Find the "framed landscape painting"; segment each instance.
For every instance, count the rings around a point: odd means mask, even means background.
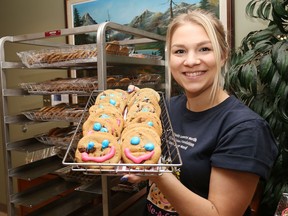
[[[135,28],[139,28],[147,31],[154,32],[161,35],[165,35],[167,26],[171,18],[190,9],[201,8],[212,11],[218,16],[223,23],[226,29],[230,46],[233,47],[233,16],[233,0],[147,0],[143,1],[135,0],[120,0],[122,1],[114,0],[65,0],[66,8],[66,20],[68,28],[72,28],[85,25],[91,25],[109,21],[124,25],[127,25]],[[83,37],[83,35],[75,36],[69,38],[69,43],[73,44],[94,43],[96,37],[92,35]]]

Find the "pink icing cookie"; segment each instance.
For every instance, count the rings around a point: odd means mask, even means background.
[[[103,168],[110,169],[115,166],[107,166],[110,164],[117,164],[121,158],[121,154],[120,147],[118,143],[116,138],[110,134],[102,132],[98,132],[100,133],[88,135],[81,138],[78,143],[75,155],[75,158],[78,163],[96,163],[88,168],[100,168],[100,166]]]
[[[147,127],[137,127],[125,132],[124,136],[121,137],[121,153],[123,162],[127,164],[157,164],[159,160],[161,153],[161,144],[159,135],[152,129]],[[132,166],[132,168],[139,169],[148,169],[150,166],[139,166],[135,165],[137,166]]]

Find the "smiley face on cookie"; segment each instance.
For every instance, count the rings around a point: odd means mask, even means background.
[[[105,164],[117,163],[120,161],[121,157],[120,147],[118,143],[116,138],[110,134],[102,132],[98,132],[100,133],[88,135],[81,138],[78,144],[75,155],[76,161],[79,163],[87,162],[96,163],[107,163]],[[90,167],[91,168],[98,168],[97,164]],[[105,167],[108,168],[112,168],[110,167]]]
[[[121,138],[121,152],[124,163],[137,164],[157,164],[161,154],[161,146],[160,138],[154,130],[150,128],[146,127],[139,127],[125,132]],[[143,169],[149,167],[141,166],[133,166],[133,168]]]

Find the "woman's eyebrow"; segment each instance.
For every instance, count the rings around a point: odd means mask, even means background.
[[[211,45],[211,41],[207,40],[208,41],[202,41],[198,43],[195,43],[196,46]],[[185,43],[174,43],[176,44],[172,44],[171,47],[184,47],[185,45]]]

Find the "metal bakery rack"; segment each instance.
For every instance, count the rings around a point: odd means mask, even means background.
[[[84,175],[91,172],[73,161],[74,148],[71,144],[68,151],[61,152],[61,157],[54,154],[32,160],[15,162],[15,157],[29,155],[50,149],[54,140],[45,139],[42,135],[41,140],[34,138],[36,132],[45,133],[51,124],[77,124],[79,120],[72,113],[59,116],[55,115],[46,116],[42,115],[37,118],[37,109],[47,105],[53,94],[62,95],[66,94],[74,98],[86,100],[90,95],[90,88],[102,90],[110,87],[108,76],[119,75],[112,73],[111,69],[118,68],[123,76],[126,68],[134,68],[141,69],[149,67],[157,68],[153,71],[149,71],[150,77],[141,77],[139,71],[132,72],[131,77],[135,84],[153,88],[165,92],[165,98],[169,100],[171,89],[172,78],[167,69],[164,58],[164,53],[161,54],[163,58],[143,58],[143,56],[124,56],[105,52],[105,47],[110,41],[106,40],[107,32],[115,31],[126,34],[131,35],[130,39],[119,41],[120,46],[134,47],[145,45],[153,45],[164,49],[165,37],[154,33],[110,22],[106,22],[94,25],[60,29],[56,30],[12,36],[5,36],[0,39],[0,52],[1,114],[2,142],[1,149],[3,157],[6,180],[7,211],[9,216],[17,215],[20,210],[22,214],[37,215],[117,215],[127,210],[137,202],[146,193],[145,189],[133,194],[121,193],[112,193],[111,189],[119,180],[118,176],[110,176],[107,172],[102,175]],[[26,66],[16,53],[34,50],[66,50],[79,48],[69,43],[67,39],[80,34],[91,34],[96,34],[97,43],[92,45],[98,51],[95,59],[65,62],[53,64]],[[178,167],[181,163],[171,130],[168,116],[162,116],[162,123],[165,128],[162,138],[163,154],[162,161],[155,166],[155,174],[167,172],[172,168]],[[68,78],[76,78],[87,77],[87,75],[96,79],[87,86],[85,82],[71,85],[60,85],[66,89],[58,89],[59,85],[52,82],[49,86],[46,82],[59,77]],[[115,78],[114,84],[124,84],[123,89],[126,84]],[[29,185],[29,188],[16,187],[24,183]],[[80,176],[82,180],[74,182],[75,175]],[[89,74],[81,73],[81,70],[90,70]],[[121,170],[118,170],[111,174],[118,174]],[[40,179],[40,184],[34,184]],[[70,166],[76,171],[71,171]],[[24,108],[19,104],[25,104]],[[62,143],[54,141],[58,143],[54,147]],[[90,181],[84,181],[88,177]],[[41,85],[44,80],[45,86]]]
[[[163,129],[163,132],[161,136],[161,146],[162,150],[160,159],[157,164],[137,164],[138,169],[131,168],[136,164],[127,164],[120,161],[120,163],[94,163],[90,162],[80,163],[75,161],[75,151],[77,146],[77,142],[79,139],[74,140],[73,136],[63,160],[63,164],[71,167],[72,171],[78,171],[83,172],[90,175],[122,175],[125,173],[131,173],[139,175],[160,175],[166,172],[172,172],[176,171],[178,167],[182,166],[182,162],[172,128],[164,95],[165,94],[159,91],[160,99],[159,104],[161,108],[161,115],[160,117]],[[90,107],[95,104],[96,98],[100,91],[95,91],[91,93],[81,119],[74,133],[75,137],[78,131],[82,129],[83,124],[87,118],[87,114]],[[92,166],[96,166],[100,168],[88,168]]]

